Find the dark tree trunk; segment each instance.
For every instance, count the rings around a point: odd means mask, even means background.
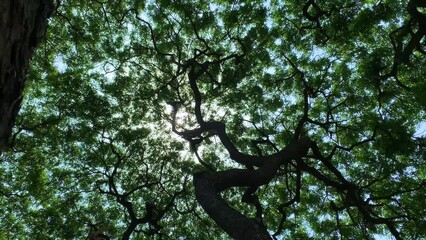
[[[24,89],[29,61],[39,41],[44,35],[48,22],[47,20],[53,9],[53,0],[2,0],[0,3],[0,155],[8,144],[15,118],[19,110],[22,99],[22,93]]]
[[[194,175],[194,183],[196,198],[206,212],[218,225],[234,239],[239,240],[271,240],[272,238],[263,224],[261,219],[247,217],[233,208],[221,197],[220,193],[225,190],[234,187],[239,187],[243,186],[250,187],[256,187],[264,185],[270,182],[275,176],[278,169],[281,165],[294,159],[300,159],[306,156],[312,142],[308,139],[302,139],[285,147],[285,148],[276,154],[270,156],[268,160],[264,162],[262,166],[255,170],[243,169],[232,169],[213,173],[201,172]]]
[[[267,231],[257,219],[247,217],[230,206],[220,195],[220,191],[217,191],[217,182],[221,181],[220,177],[214,174],[199,173],[194,175],[194,183],[196,196],[197,200],[209,216],[226,232],[234,239],[239,240],[270,240],[272,239]],[[229,175],[233,175],[232,172],[234,170],[229,170]],[[244,173],[235,169],[233,169],[237,172]]]

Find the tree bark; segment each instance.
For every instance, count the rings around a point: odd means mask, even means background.
[[[283,164],[293,159],[299,159],[306,156],[308,151],[311,146],[311,141],[308,139],[302,139],[287,146],[277,154],[271,155],[269,159],[259,168],[255,170],[243,169],[233,169],[212,173],[202,172],[194,174],[194,183],[196,198],[208,215],[226,232],[234,239],[241,240],[270,240],[272,239],[266,228],[262,223],[262,219],[251,218],[247,217],[233,208],[220,196],[220,192],[232,187],[244,186],[251,187],[255,187],[264,185],[270,182],[274,178],[279,167]]]
[[[53,9],[53,0],[2,0],[0,3],[0,155],[8,145],[14,123],[22,101],[22,95],[25,85],[27,72],[30,59],[39,41],[44,35],[48,22],[47,20]]]

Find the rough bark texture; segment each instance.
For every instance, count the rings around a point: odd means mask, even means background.
[[[30,1],[24,0],[2,0],[0,3],[0,155],[4,150],[8,144],[15,118],[19,110],[22,99],[22,93],[24,89],[29,61],[39,41],[44,35],[48,22],[47,20],[53,9],[53,0],[34,0]]]

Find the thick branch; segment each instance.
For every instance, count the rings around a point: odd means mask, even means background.
[[[245,216],[229,206],[227,202],[221,197],[219,193],[229,188],[241,186],[254,187],[264,185],[270,182],[275,176],[279,166],[293,159],[297,159],[305,157],[310,147],[310,140],[306,139],[301,140],[289,145],[278,153],[273,155],[257,170],[235,169],[212,173],[198,173],[194,175],[194,182],[196,197],[198,201],[210,217],[224,230],[232,237],[236,239],[272,239],[263,225],[261,219],[253,219]]]

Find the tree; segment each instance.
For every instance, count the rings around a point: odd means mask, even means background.
[[[0,109],[0,154],[7,145],[9,140],[16,116],[19,110],[22,99],[22,93],[24,89],[29,61],[37,44],[44,35],[47,24],[47,20],[53,8],[53,1],[49,0],[43,0],[28,2],[9,0],[5,0],[0,5],[1,20],[0,27],[2,34],[0,37],[0,43],[1,47],[0,54],[0,100],[1,104]]]
[[[26,97],[13,134],[13,151],[5,154],[0,174],[3,212],[1,236],[5,238],[64,239],[98,238],[111,239],[222,239],[228,236],[237,239],[281,239],[285,238],[370,239],[383,235],[399,239],[420,239],[426,235],[425,162],[425,136],[415,132],[425,116],[426,97],[425,38],[426,33],[424,3],[420,1],[272,1],[94,1],[64,1],[55,11],[46,38],[32,63]]]

